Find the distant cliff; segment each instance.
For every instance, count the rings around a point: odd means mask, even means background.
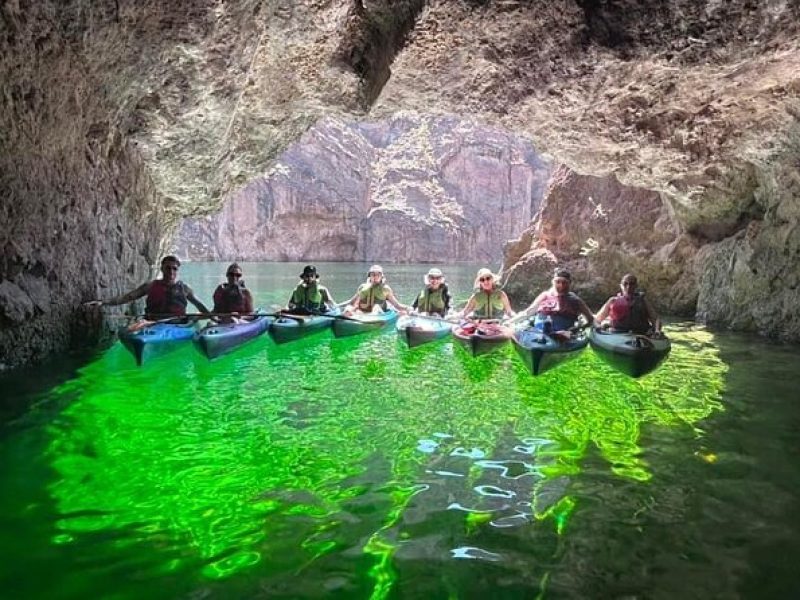
[[[178,255],[197,260],[302,260],[423,262],[428,261],[500,261],[504,242],[519,235],[537,211],[550,173],[549,163],[539,157],[530,143],[501,130],[450,117],[401,116],[367,124],[327,118],[312,128],[286,151],[267,176],[258,178],[228,198],[220,212],[202,218],[185,218],[176,237],[175,250]]]

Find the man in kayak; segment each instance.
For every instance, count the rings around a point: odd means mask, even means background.
[[[327,312],[335,307],[335,303],[329,291],[326,287],[319,285],[320,278],[314,265],[306,265],[299,277],[303,280],[294,290],[287,304],[288,312],[303,315]]]
[[[631,332],[639,334],[644,334],[650,331],[654,332],[657,336],[661,336],[661,321],[645,297],[644,293],[637,290],[638,281],[635,275],[628,273],[623,276],[620,284],[621,292],[607,300],[595,317],[596,321],[603,324],[603,327],[610,327],[613,332]]]
[[[213,296],[214,305],[213,313],[231,313],[233,316],[217,316],[218,321],[222,323],[238,322],[237,317],[242,314],[251,314],[253,310],[253,300],[251,292],[246,288],[242,277],[243,273],[242,269],[238,263],[233,263],[226,269],[226,282],[219,285],[215,290]]]
[[[187,303],[191,302],[201,313],[209,313],[208,309],[194,294],[191,288],[177,278],[180,261],[176,256],[165,256],[160,263],[162,278],[147,282],[125,294],[105,300],[96,300],[85,303],[89,306],[111,306],[125,304],[146,296],[145,320],[138,323],[131,327],[141,328],[159,319],[163,319],[171,316],[181,317],[186,314]]]
[[[425,286],[414,301],[411,308],[422,315],[437,316],[444,318],[450,309],[450,305],[451,297],[443,274],[441,270],[437,268],[431,268],[424,277]]]
[[[589,324],[593,322],[595,317],[584,301],[576,294],[570,291],[571,285],[571,274],[567,269],[557,268],[554,273],[551,288],[539,294],[530,306],[526,308],[523,314],[528,315],[534,315],[534,328],[538,329],[549,335],[566,340],[571,337],[569,330],[574,327],[579,316],[583,315]]]
[[[399,312],[404,314],[409,310],[395,296],[391,288],[386,283],[383,270],[380,265],[374,265],[369,269],[367,281],[359,286],[353,297],[347,301],[348,306],[344,311],[344,316],[349,316],[355,313],[365,313],[380,314],[386,310],[387,304],[391,304]]]

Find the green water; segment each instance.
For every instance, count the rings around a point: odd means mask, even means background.
[[[267,337],[211,364],[189,347],[139,369],[119,344],[77,368],[65,362],[4,376],[0,436],[0,590],[12,598],[585,598],[602,597],[683,598],[788,597],[799,590],[793,569],[800,554],[800,476],[795,374],[800,366],[797,348],[675,323],[667,329],[675,345],[664,367],[637,382],[610,370],[590,352],[540,378],[531,378],[511,348],[476,360],[446,340],[408,351],[391,331],[335,340],[329,332],[279,347]],[[285,301],[302,265],[245,265],[246,279],[261,306]],[[319,268],[337,300],[344,300],[363,276],[366,265],[324,265]],[[409,303],[427,267],[387,267],[390,282],[402,300]],[[226,265],[194,265],[184,267],[182,276],[206,299]],[[466,265],[447,270],[451,288],[464,301],[475,269]]]

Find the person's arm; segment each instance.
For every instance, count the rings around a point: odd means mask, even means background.
[[[254,310],[253,305],[253,298],[251,293],[248,289],[244,289],[243,294],[245,302],[245,313],[253,313]]]
[[[605,304],[601,308],[594,316],[594,322],[601,325],[603,321],[608,318],[609,313],[610,309],[610,305],[613,299],[614,298],[607,300]]]
[[[199,312],[204,313],[208,313],[210,312],[206,307],[194,294],[193,290],[188,286],[186,286],[186,292],[187,300],[193,304],[197,308]]]
[[[330,292],[326,287],[322,287],[321,291],[323,302],[332,308],[336,306],[336,304]]]
[[[530,316],[535,315],[538,310],[540,304],[542,299],[546,292],[541,292],[535,299],[527,308],[523,311],[526,316]]]
[[[505,312],[507,317],[512,318],[516,315],[511,306],[508,298],[505,292],[501,291],[500,293]]]
[[[455,315],[459,318],[464,318],[474,310],[476,302],[475,299],[475,293],[469,299],[465,307],[458,313]]]
[[[661,322],[659,317],[645,297],[643,297],[644,305],[646,311],[646,315],[649,321],[653,328],[654,332],[661,333]]]
[[[345,304],[350,306],[353,308],[357,308],[358,304],[358,301],[360,294],[358,289],[356,292]]]
[[[451,306],[451,297],[449,293],[449,289],[445,288],[442,295],[444,303],[444,310],[443,312],[445,317],[449,313]]]
[[[407,312],[408,308],[399,301],[395,296],[393,292],[389,286],[386,286],[386,297],[387,301],[399,311],[403,312]]]
[[[100,307],[104,305],[114,306],[129,303],[148,294],[152,282],[147,282],[133,290],[122,295],[105,300],[95,300],[85,303],[86,306],[96,306]]]
[[[585,302],[581,299],[579,299],[580,314],[582,314],[586,319],[588,324],[591,325],[594,321],[595,318],[594,315]]]

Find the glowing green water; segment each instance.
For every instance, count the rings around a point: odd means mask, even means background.
[[[681,519],[700,520],[700,530],[716,528],[693,492],[714,469],[730,469],[729,478],[744,476],[708,441],[704,428],[724,414],[729,369],[710,332],[673,327],[674,351],[663,368],[638,382],[612,372],[589,352],[541,378],[531,378],[511,349],[475,360],[447,341],[407,350],[392,332],[336,340],[328,333],[279,347],[265,337],[234,354],[209,364],[190,347],[140,369],[119,344],[81,369],[76,377],[42,395],[39,402],[4,430],[0,456],[5,466],[1,574],[17,597],[79,598],[96,597],[287,597],[390,598],[588,596],[594,591],[647,594],[654,580],[651,557],[640,557],[630,548],[655,546],[665,534],[660,511],[680,529]],[[630,557],[616,576],[636,567],[643,575],[620,590],[585,565],[613,574],[615,554],[607,552],[618,540]],[[693,569],[693,527],[678,544]],[[674,476],[690,464],[690,480]]]

